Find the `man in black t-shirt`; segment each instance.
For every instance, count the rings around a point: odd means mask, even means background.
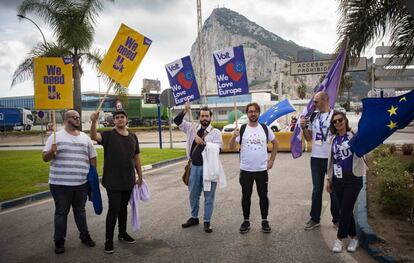
[[[106,219],[106,230],[105,253],[113,253],[113,242],[114,230],[117,218],[119,231],[118,239],[122,242],[127,243],[135,243],[135,239],[128,235],[126,231],[127,213],[127,207],[134,184],[142,184],[142,173],[141,164],[139,156],[140,151],[137,136],[133,133],[129,133],[126,127],[128,121],[126,112],[119,110],[113,114],[115,127],[112,131],[97,132],[96,127],[96,122],[99,116],[99,112],[93,113],[91,117],[92,122],[90,132],[91,138],[96,141],[104,147],[104,170],[102,182],[107,191],[108,199],[108,211]],[[138,178],[135,177],[135,171],[138,175]]]

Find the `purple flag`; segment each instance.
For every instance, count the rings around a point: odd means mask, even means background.
[[[337,94],[342,74],[342,68],[345,57],[345,47],[339,54],[334,62],[331,66],[329,70],[321,84],[315,89],[315,92],[324,91],[329,95],[330,109],[334,108],[335,102],[336,102]],[[299,158],[302,154],[302,131],[298,120],[291,138],[291,152],[294,159]],[[315,105],[312,98],[309,102],[307,106],[299,117],[299,120],[301,116],[308,117],[313,113],[315,109]]]

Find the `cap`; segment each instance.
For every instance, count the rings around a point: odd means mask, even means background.
[[[113,113],[113,117],[114,119],[116,115],[118,115],[122,114],[127,117],[127,115],[125,111],[123,110],[117,110]]]

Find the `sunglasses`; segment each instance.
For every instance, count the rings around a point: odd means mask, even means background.
[[[340,119],[336,119],[332,120],[333,125],[334,124],[338,123],[342,123],[344,119],[342,118],[338,118]]]
[[[70,116],[67,118],[71,118],[75,120],[79,120],[81,118],[78,116]]]

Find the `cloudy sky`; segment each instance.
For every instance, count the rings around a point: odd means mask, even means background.
[[[124,23],[154,41],[129,86],[129,92],[133,94],[139,94],[142,86],[142,78],[160,79],[162,89],[169,87],[164,65],[188,54],[197,34],[197,16],[196,0],[115,0],[114,3],[105,2],[105,7],[96,25],[95,41],[94,46],[102,50],[107,50],[121,23]],[[214,8],[223,6],[238,12],[257,24],[287,40],[291,40],[300,45],[316,49],[325,53],[329,53],[333,51],[337,40],[336,29],[338,18],[337,8],[338,2],[333,0],[323,0],[315,1],[301,0],[292,1],[288,0],[203,0],[202,5],[203,22],[209,16]],[[19,21],[17,17],[17,8],[21,1],[0,0],[0,97],[28,95],[33,95],[33,82],[29,80],[10,88],[13,72],[23,60],[30,49],[37,43],[42,41],[41,34],[33,24],[26,20]],[[87,66],[82,81],[82,91],[98,91],[98,82],[97,73]],[[48,42],[53,39],[53,35],[48,27],[36,16],[28,14],[41,28]],[[101,81],[101,91],[107,89]]]

